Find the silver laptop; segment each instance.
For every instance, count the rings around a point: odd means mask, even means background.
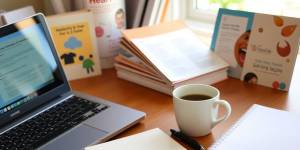
[[[145,113],[101,99],[80,93],[73,92],[70,87],[60,64],[44,18],[42,14],[38,14],[15,23],[0,28],[0,149],[28,149],[71,150],[82,149],[87,146],[105,141],[123,131],[138,122],[145,117]]]

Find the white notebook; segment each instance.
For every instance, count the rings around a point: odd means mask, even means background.
[[[279,110],[255,104],[247,111],[235,125],[230,129],[214,144],[208,149],[213,150],[300,150],[300,115],[294,114],[290,112],[284,111]]]
[[[86,150],[186,150],[185,148],[176,142],[169,136],[161,130],[157,128],[150,130],[130,136],[123,138],[104,143],[93,146],[91,146],[84,149]]]

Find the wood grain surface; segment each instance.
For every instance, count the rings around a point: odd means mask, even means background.
[[[116,77],[116,73],[114,69],[103,70],[103,75],[80,80],[72,81],[71,84],[72,89],[90,94],[111,101],[137,109],[142,111],[147,114],[146,118],[141,122],[115,137],[118,138],[130,135],[154,128],[159,128],[168,133],[170,128],[178,129],[172,103],[172,97],[158,92],[118,78]],[[226,80],[213,85],[221,91],[221,99],[227,100],[231,105],[232,109],[232,113],[229,119],[216,126],[209,135],[201,137],[195,137],[198,141],[208,147],[234,124],[252,104],[258,104],[279,109],[286,110],[300,114],[300,92],[299,71],[298,66],[294,72],[292,83],[289,93],[261,86],[246,84],[237,79],[230,78]],[[224,114],[224,109],[220,109],[220,115]]]

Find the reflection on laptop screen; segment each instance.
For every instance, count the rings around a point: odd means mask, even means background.
[[[27,19],[27,21],[14,25],[15,32],[5,35],[0,36],[0,113],[4,113],[16,108],[25,103],[31,100],[35,97],[47,91],[45,88],[50,86],[54,86],[55,82],[57,86],[57,80],[54,73],[57,68],[57,65],[54,58],[49,45],[46,38],[43,30],[41,24],[32,19]]]

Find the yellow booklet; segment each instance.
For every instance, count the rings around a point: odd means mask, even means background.
[[[86,147],[85,150],[105,150],[110,149],[108,150],[114,149],[143,150],[186,150],[185,148],[176,142],[174,140],[161,130],[157,128],[150,130],[130,136],[123,138],[104,143],[97,145]]]
[[[94,27],[95,25],[92,12],[85,10],[81,10],[83,11],[70,12],[47,17],[47,22],[49,26],[56,49],[61,63],[66,74],[68,80],[73,80],[102,74],[101,73],[100,62],[98,53],[98,49],[96,44]]]

